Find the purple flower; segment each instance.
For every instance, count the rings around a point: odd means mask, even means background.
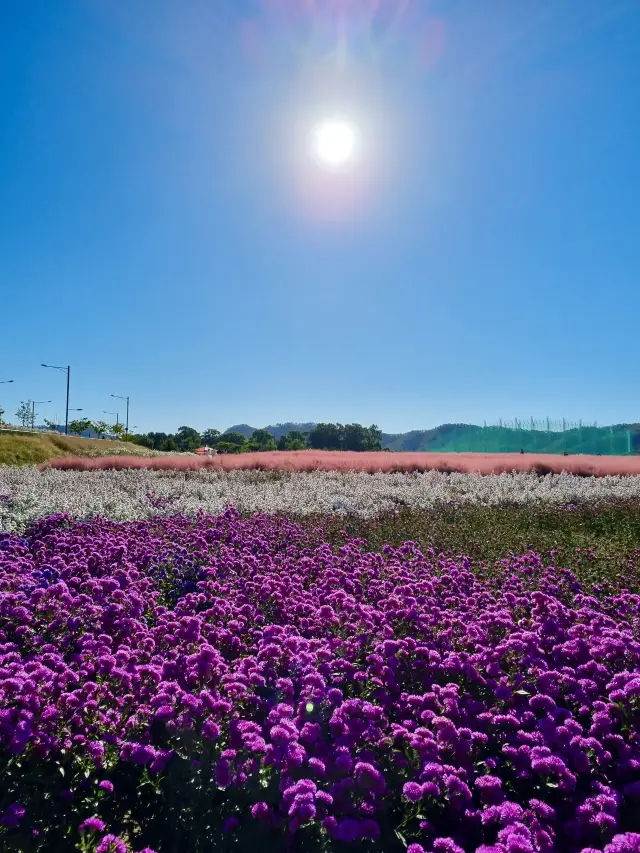
[[[640,834],[636,833],[624,833],[614,836],[610,843],[605,846],[604,853],[640,853]]]
[[[102,790],[108,793],[112,793],[114,789],[113,783],[108,780],[103,780],[99,783],[98,787]]]
[[[414,803],[418,802],[422,799],[423,789],[421,785],[415,782],[406,782],[403,787],[403,796],[409,801]]]
[[[220,726],[212,720],[206,720],[203,724],[202,729],[203,737],[207,740],[214,740],[220,736],[221,732]]]
[[[336,838],[341,841],[347,843],[355,842],[361,838],[361,829],[359,821],[351,818],[345,818],[338,822],[336,833]]]
[[[96,848],[96,853],[127,853],[126,843],[113,834],[106,834],[101,840]]]
[[[480,795],[483,803],[490,805],[495,805],[500,803],[504,799],[504,795],[502,791],[502,781],[498,776],[488,775],[476,779],[474,785],[480,791]]]
[[[232,781],[231,768],[230,760],[222,759],[217,762],[215,769],[215,777],[217,785],[221,788],[225,788],[230,786]]]
[[[385,781],[383,775],[371,764],[367,762],[357,762],[355,766],[354,773],[356,781],[362,786],[379,795],[383,794],[385,790]]]
[[[89,817],[79,825],[79,830],[81,834],[85,832],[95,832],[93,833],[102,832],[105,828],[104,822],[97,817]]]
[[[372,819],[364,819],[360,825],[361,837],[364,839],[376,840],[381,835],[380,827],[377,821]]]
[[[9,828],[15,828],[26,813],[25,807],[19,803],[11,803],[0,820],[0,823]]]
[[[464,853],[464,851],[451,837],[442,837],[434,839],[432,847],[434,853]]]
[[[252,816],[256,819],[263,821],[269,818],[271,813],[268,804],[265,802],[257,802],[252,806],[251,811]]]
[[[237,829],[240,824],[239,819],[235,816],[229,816],[223,821],[222,828],[223,833],[230,833]]]

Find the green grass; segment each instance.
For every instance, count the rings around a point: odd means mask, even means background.
[[[134,445],[118,441],[80,438],[54,434],[24,434],[4,432],[0,434],[0,465],[30,465],[39,464],[59,456],[94,456],[100,454],[125,452],[134,454],[141,450]]]
[[[609,580],[615,587],[640,592],[640,500],[581,506],[571,509],[547,506],[504,506],[499,508],[469,505],[447,506],[425,510],[404,509],[372,519],[349,517],[318,517],[299,519],[302,525],[309,528],[320,527],[329,542],[339,545],[349,538],[362,538],[370,550],[379,551],[385,543],[396,545],[411,539],[424,549],[431,547],[438,552],[467,556],[490,565],[512,553],[521,554],[530,549],[537,551],[553,565],[571,569],[586,585]]]

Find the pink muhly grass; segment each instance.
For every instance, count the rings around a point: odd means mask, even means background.
[[[40,465],[39,470],[50,468],[85,471],[102,470],[149,469],[159,471],[212,471],[253,470],[291,472],[329,471],[392,472],[422,472],[431,470],[466,473],[497,474],[517,471],[543,474],[564,472],[583,476],[640,475],[640,457],[611,457],[585,456],[566,457],[549,454],[417,453],[405,453],[329,451],[302,450],[298,451],[279,451],[221,455],[212,457],[182,456],[155,457],[119,456],[91,458],[73,457],[58,457]]]

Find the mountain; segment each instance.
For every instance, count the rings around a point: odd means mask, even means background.
[[[249,439],[253,433],[256,428],[250,426],[246,424],[238,424],[230,427],[224,432],[228,433],[235,432],[240,433],[246,438],[244,439]]]
[[[285,423],[279,423],[275,425],[270,425],[264,428],[271,433],[276,441],[283,435],[295,430],[303,433],[311,431],[316,425],[315,423],[298,423],[289,422]],[[245,424],[238,424],[228,428],[225,432],[238,432],[245,436],[246,439],[249,439],[256,428]]]
[[[587,454],[617,454],[640,453],[640,423],[606,426],[569,426],[565,429],[555,428],[543,429],[544,424],[535,424],[533,429],[525,429],[521,423],[514,426],[479,426],[471,424],[453,424],[449,423],[427,430],[415,430],[398,434],[382,433],[382,445],[384,449],[399,452],[519,452],[522,448],[525,452]],[[267,430],[273,434],[276,441],[283,435],[293,430],[308,432],[315,427],[315,423],[294,423],[290,422],[267,426]],[[231,426],[227,431],[241,432],[248,440],[255,428],[245,424]]]

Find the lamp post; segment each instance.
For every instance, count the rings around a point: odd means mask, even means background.
[[[65,435],[68,435],[69,405],[69,398],[70,376],[70,366],[63,367],[48,365],[44,363],[40,365],[46,368],[56,369],[67,372],[66,395],[66,406],[65,429]]]
[[[126,422],[125,431],[127,435],[129,431],[129,403],[130,399],[129,396],[124,397],[119,395],[111,394],[111,397],[119,399],[126,401]]]
[[[4,381],[0,381],[0,384],[8,384],[13,383],[14,380],[2,380]],[[2,415],[4,414],[4,410],[0,409],[0,424],[1,424],[5,423],[2,421]]]
[[[38,404],[45,404],[53,402],[51,400],[47,401],[33,401],[32,399],[32,408],[31,427],[35,429],[35,405]]]
[[[119,423],[119,414],[118,412],[114,412],[103,410],[103,413],[112,415],[115,414],[116,414],[116,425],[120,424]]]

